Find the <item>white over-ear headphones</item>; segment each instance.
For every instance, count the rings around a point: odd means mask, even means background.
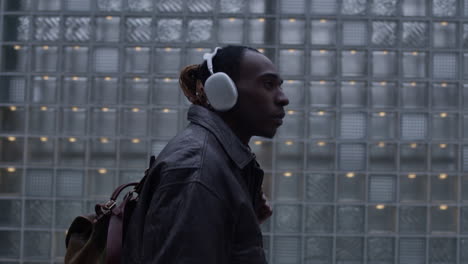
[[[236,86],[234,82],[226,73],[222,72],[213,73],[213,58],[217,52],[221,48],[216,47],[213,53],[205,53],[202,58],[207,61],[207,65],[208,69],[211,74],[205,82],[204,89],[206,95],[209,103],[215,110],[224,112],[229,110],[236,104],[238,96],[238,92]]]

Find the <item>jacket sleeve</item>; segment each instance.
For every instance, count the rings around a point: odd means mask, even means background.
[[[230,216],[228,210],[222,200],[211,190],[200,182],[193,181],[172,184],[159,190],[154,196],[145,220],[143,239],[142,263],[165,263],[169,264],[174,263],[182,264],[195,263],[214,264],[227,263],[229,258],[229,239],[227,235],[231,233],[229,229]]]

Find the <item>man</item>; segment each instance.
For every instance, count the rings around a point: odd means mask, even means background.
[[[159,155],[142,190],[138,204],[127,228],[123,254],[123,263],[195,263],[206,264],[237,263],[266,263],[259,224],[271,215],[271,209],[266,202],[261,189],[263,173],[248,146],[249,139],[253,136],[273,137],[284,116],[284,107],[290,102],[281,89],[282,80],[272,62],[257,50],[241,46],[228,46],[217,51],[212,59],[213,72],[224,72],[234,81],[239,96],[233,108],[222,112],[213,108],[204,91],[205,80],[212,75],[206,61],[200,65],[187,66],[181,73],[180,84],[184,93],[193,104],[189,110],[188,117],[190,124],[170,142]]]

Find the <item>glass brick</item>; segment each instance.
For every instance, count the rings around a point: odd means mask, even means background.
[[[92,109],[91,116],[91,131],[93,135],[108,136],[115,135],[117,127],[117,109],[113,108],[104,107],[102,108],[96,108]]]
[[[404,264],[422,264],[426,263],[426,240],[423,238],[400,238],[399,243],[399,263]]]
[[[24,133],[25,129],[26,114],[24,107],[18,107],[14,108],[8,107],[0,107],[0,131],[3,133]]]
[[[320,49],[322,50],[311,50],[310,59],[310,74],[315,77],[330,77],[335,76],[337,71],[336,58],[336,51],[332,50],[326,50]],[[285,57],[287,56],[285,53]]]
[[[395,231],[396,223],[396,208],[393,206],[386,206],[379,205],[375,206],[368,206],[368,232],[373,233],[391,233]]]
[[[287,236],[275,236],[273,242],[273,248],[272,253],[276,263],[300,263],[302,247],[301,242],[301,237]]]
[[[40,46],[34,47],[33,64],[34,71],[41,72],[54,72],[57,70],[58,58],[59,56],[58,47],[54,46],[50,46],[44,45],[46,46]]]
[[[434,171],[456,171],[458,168],[458,146],[454,144],[432,144],[431,163],[431,169]]]
[[[355,170],[364,170],[366,166],[366,150],[364,144],[341,144],[338,151],[339,155],[338,160],[339,158],[339,168],[342,170],[352,171]]]
[[[463,27],[462,44],[464,48],[468,47],[468,24],[463,24]],[[468,5],[467,6],[468,8]]]
[[[372,74],[374,77],[387,78],[393,78],[397,77],[398,73],[398,69],[397,67],[398,63],[397,58],[397,53],[392,51],[372,51]]]
[[[337,221],[336,226],[337,232],[345,234],[356,233],[362,233],[364,230],[364,206],[343,205],[339,205],[337,211]]]
[[[150,80],[146,78],[133,77],[135,78],[125,78],[125,84],[123,90],[122,99],[123,103],[128,104],[147,104],[148,102],[150,86]],[[137,113],[139,108],[134,108]]]
[[[395,139],[397,135],[397,114],[390,112],[380,112],[376,113],[370,113],[370,128],[369,132],[372,139],[381,139],[379,140]]]
[[[458,1],[454,0],[433,0],[432,3],[432,7],[433,15],[437,17],[451,17],[456,15],[458,7],[457,6]]]
[[[213,20],[207,19],[192,19],[194,20],[189,20],[188,25],[187,41],[191,43],[193,43],[208,42],[212,40],[213,36]]]
[[[427,138],[428,126],[428,119],[426,114],[422,113],[401,113],[400,130],[400,135],[402,139],[409,140],[422,140]]]
[[[42,227],[44,228],[52,226],[53,206],[52,201],[42,200],[25,200],[25,226],[28,227],[36,227],[34,228]]]
[[[26,196],[52,196],[53,178],[53,174],[54,174],[53,170],[47,169],[28,169],[26,173]]]
[[[26,90],[26,78],[19,76],[0,76],[0,86],[4,88],[0,90],[0,103],[18,103],[25,102]]]
[[[127,6],[129,11],[138,12],[149,12],[153,11],[153,4],[152,0],[128,0],[127,2]],[[158,4],[162,4],[160,1]]]
[[[456,238],[430,238],[429,243],[429,259],[431,263],[456,263],[457,256],[456,253],[457,249],[456,242]]]
[[[155,7],[159,12],[164,13],[177,12],[181,12],[185,1],[181,0],[157,0],[155,6]],[[187,1],[192,4],[193,4],[193,1]],[[207,3],[212,0],[207,0],[206,3]]]
[[[61,101],[63,104],[74,105],[83,105],[87,103],[88,99],[88,79],[85,77],[72,76],[74,77],[65,77],[63,80],[61,96]]]
[[[305,0],[280,0],[280,9],[281,13],[286,14],[303,14],[306,9],[306,5]]]
[[[322,205],[308,205],[305,210],[306,211],[305,228],[305,232],[312,233],[332,233],[333,231],[334,206]]]
[[[400,169],[403,171],[408,171],[412,172],[419,171],[425,171],[427,166],[427,146],[423,144],[412,143],[410,144],[400,144]]]
[[[310,12],[314,14],[332,15],[337,13],[338,9],[338,1],[336,0],[312,0],[310,3]]]
[[[85,181],[86,185],[85,190],[88,198],[108,199],[109,196],[112,192],[116,186],[115,171],[106,169],[89,169],[86,175],[87,177]]]
[[[320,141],[315,142],[308,144],[307,161],[307,168],[311,170],[333,170],[335,167],[335,144],[328,142]]]
[[[170,73],[175,74],[180,72],[181,66],[181,60],[182,56],[180,48],[156,48],[155,52],[154,65],[154,70],[158,73],[163,73],[168,74]]]
[[[460,188],[461,192],[460,196],[461,196],[460,198],[462,202],[466,202],[468,199],[468,176],[464,175],[460,176],[461,180],[460,181]]]
[[[182,20],[180,19],[161,19],[157,21],[156,29],[156,33],[155,40],[159,42],[169,43],[170,42],[177,42],[181,41],[182,37]]]
[[[84,166],[86,146],[86,142],[84,140],[73,137],[67,138],[60,138],[59,141],[58,156],[59,164],[63,166],[67,166],[80,167]]]
[[[309,87],[309,102],[311,107],[332,107],[336,106],[336,96],[337,98],[336,83],[333,81],[311,81]]]
[[[100,166],[107,167],[115,167],[117,156],[116,157],[117,149],[116,142],[113,138],[102,137],[99,139],[91,139],[90,144],[90,155],[89,164],[96,167]]]
[[[305,21],[292,18],[290,19],[284,19],[280,20],[280,43],[283,44],[300,44],[304,43],[304,36]]]
[[[28,140],[27,160],[29,164],[40,165],[46,165],[51,166],[54,161],[54,149],[55,143],[53,139],[47,137],[43,137],[39,138],[35,137],[33,138],[29,138]]]
[[[8,199],[10,200],[0,200],[0,208],[3,213],[0,217],[0,226],[3,227],[16,227],[21,225],[21,218],[22,214],[21,210],[22,206],[21,200],[12,200]]]
[[[463,53],[463,79],[468,79],[468,55],[467,53]]]
[[[454,175],[442,173],[438,175],[433,175],[431,178],[431,201],[438,202],[456,202],[458,195],[458,186],[457,182],[458,178]]]
[[[141,180],[144,174],[144,172],[139,170],[120,170],[119,173],[119,183],[117,184],[125,184],[131,182],[137,182]]]
[[[223,43],[232,44],[238,44],[242,43],[243,39],[243,19],[235,18],[230,18],[226,19],[219,19],[218,22],[218,38],[219,42]]]
[[[27,259],[34,259],[47,260],[50,258],[51,248],[50,250],[51,244],[51,233],[48,231],[25,231],[24,233],[23,256]]]
[[[65,21],[65,31],[64,35],[66,40],[69,41],[80,42],[89,41],[91,36],[91,18],[89,17],[67,17]]]
[[[277,33],[276,26],[276,20],[268,18],[260,18],[256,19],[251,19],[249,22],[249,42],[253,44],[272,44],[276,43],[276,37]]]
[[[327,139],[325,138],[332,139],[335,135],[335,127],[336,117],[334,112],[316,111],[318,112],[309,112],[309,131],[308,136],[311,138],[320,138]]]
[[[382,16],[395,16],[397,13],[397,0],[373,0],[372,2],[371,9],[371,13],[375,15]]]
[[[170,78],[165,78],[163,79],[155,79],[155,84],[153,88],[152,97],[152,103],[158,105],[177,105],[179,101],[180,88],[178,86],[178,80]]]
[[[0,256],[3,258],[19,258],[21,249],[21,232],[19,231],[15,231],[1,230],[0,233]]]
[[[344,0],[342,1],[341,10],[341,14],[346,15],[362,15],[366,14],[367,5],[367,1],[365,0]]]
[[[431,231],[434,235],[434,233],[456,233],[457,229],[458,216],[456,207],[449,207],[442,205],[438,206],[431,206]]]
[[[352,50],[348,51],[341,51],[341,75],[347,77],[362,77],[366,76],[367,72],[367,51],[361,51]]]
[[[404,78],[425,78],[427,75],[427,67],[428,63],[427,58],[427,53],[414,51],[412,52],[402,52],[402,74]]]
[[[336,237],[336,249],[335,253],[336,255],[336,259],[338,263],[363,263],[364,247],[364,239],[360,237]]]
[[[341,83],[340,95],[341,107],[358,108],[367,106],[367,86],[365,82],[346,81]]]
[[[352,20],[354,21],[344,21],[342,27],[343,27],[342,31],[343,36],[342,37],[343,45],[362,46],[363,46],[367,45],[368,41],[368,29],[367,22],[365,21],[356,21]]]
[[[125,49],[125,68],[126,72],[135,73],[145,73],[149,72],[150,57],[150,48],[148,47],[142,47],[136,46],[138,47],[129,47]]]
[[[311,202],[334,202],[334,185],[335,179],[334,175],[330,174],[318,174],[314,173],[305,176],[305,182],[306,180],[305,187],[305,197],[306,201]]]
[[[98,47],[100,48],[94,48],[94,70],[97,72],[104,73],[108,73],[117,72],[119,68],[119,52],[117,48]]]
[[[369,182],[369,194],[368,198],[370,202],[394,202],[396,197],[396,180],[394,176],[388,175],[370,175]]]
[[[22,163],[23,159],[24,147],[24,143],[25,143],[23,138],[20,138],[11,136],[9,137],[4,137],[0,138],[0,162],[4,163],[5,164],[18,164]],[[17,170],[13,167],[13,169],[9,169],[15,171]]]
[[[359,173],[349,172],[345,174],[338,175],[338,187],[337,189],[338,201],[343,202],[353,202],[364,201],[365,197],[365,181],[366,183],[365,175]],[[363,213],[363,208],[362,211]]]
[[[129,140],[125,139],[120,140],[120,168],[146,168],[149,158],[147,157],[148,147],[149,145],[147,141],[142,139],[134,139]]]
[[[468,146],[464,145],[463,148],[463,154],[462,152],[463,158],[463,171],[468,171]]]
[[[337,24],[335,20],[319,19],[321,20],[312,20],[310,25],[311,29],[310,39],[310,43],[314,45],[335,45],[337,36]]]
[[[445,109],[453,108],[457,110],[459,105],[458,100],[460,99],[458,85],[455,83],[433,83],[432,88],[432,108]]]
[[[289,100],[289,106],[293,106],[300,107],[304,106],[305,102],[304,93],[304,82],[299,80],[286,80],[282,85],[283,91],[288,98]]]
[[[36,76],[33,77],[31,90],[30,93],[30,101],[33,103],[52,104],[56,103],[57,99],[58,90],[57,83],[57,79],[58,78],[46,75],[42,77]]]
[[[30,40],[31,26],[31,18],[27,16],[4,16],[3,19],[4,26],[3,27],[4,31],[3,32],[3,41],[26,41]]]
[[[0,180],[2,183],[0,186],[0,196],[5,196],[14,197],[22,195],[23,191],[22,192],[23,180],[23,170],[19,169],[13,167],[13,169],[3,168],[5,169],[0,169]]]
[[[302,50],[293,49],[289,49],[287,50],[280,50],[279,55],[279,70],[281,74],[286,75],[302,75],[304,72],[304,51]]]
[[[383,142],[378,142],[380,143],[370,145],[369,150],[370,154],[369,155],[369,169],[373,171],[392,171],[396,170],[396,164],[397,148],[395,144],[387,144]]]
[[[280,232],[291,233],[297,233],[301,231],[301,205],[286,205],[278,204],[273,208],[277,214],[275,214],[275,224],[276,222],[275,230]]]
[[[286,169],[299,170],[303,169],[304,144],[301,142],[289,140],[284,140],[286,141],[277,142],[276,151],[276,157],[277,161],[276,163],[277,169]]]
[[[150,42],[152,39],[152,18],[140,17],[138,18],[128,18],[125,20],[126,34],[126,39],[130,42],[138,42],[136,43]]]
[[[60,17],[56,17],[40,16],[35,18],[34,24],[35,28],[34,33],[34,39],[40,41],[55,41],[59,40],[60,34]]]
[[[371,107],[376,108],[393,108],[397,106],[398,99],[398,95],[397,86],[395,82],[372,82],[370,89],[370,103]]]
[[[412,21],[407,22],[403,22],[402,38],[402,42],[403,46],[408,47],[426,47],[428,44],[428,26],[426,22]]]
[[[400,103],[401,107],[410,109],[415,108],[426,108],[428,104],[428,94],[429,92],[426,83],[420,83],[412,82],[410,83],[403,83],[400,93]]]
[[[435,53],[433,59],[433,74],[434,78],[439,79],[454,79],[458,78],[458,54],[454,53]]]
[[[120,35],[120,18],[118,17],[111,16],[108,16],[104,17],[96,17],[95,27],[94,32],[95,30],[95,40],[97,41],[110,42],[115,42],[119,41]]]
[[[284,119],[283,120],[283,124],[282,126],[278,128],[277,136],[281,138],[302,138],[304,135],[305,113],[301,111],[289,110],[288,110],[286,115]]]
[[[464,206],[462,207],[460,207],[460,233],[465,234],[468,232],[468,207]],[[465,241],[462,243],[466,243],[466,239]],[[466,248],[466,245],[465,246]]]
[[[393,46],[396,44],[397,34],[397,24],[396,22],[386,21],[376,21],[372,22],[372,36],[371,40],[373,45],[382,46]]]
[[[152,114],[152,118],[151,122],[152,126],[152,136],[160,138],[171,138],[177,133],[178,129],[178,109],[173,109],[165,108],[163,109],[154,109]]]
[[[253,1],[248,1],[249,9],[250,13],[263,14],[267,12],[268,1],[264,0],[251,0]]]
[[[272,142],[268,141],[263,141],[261,137],[257,140],[251,141],[250,147],[253,153],[255,153],[257,162],[261,165],[262,168],[268,170],[272,169],[273,146]]]
[[[203,13],[212,11],[215,7],[215,1],[213,0],[188,0],[187,3],[188,10],[191,12],[199,13]]]
[[[58,170],[56,178],[56,184],[55,182],[56,190],[56,196],[61,197],[74,197],[81,198],[83,194],[84,186],[84,170],[68,170],[64,169],[62,170]],[[68,218],[76,215],[80,215],[79,211],[78,213],[68,216]],[[69,219],[69,225],[73,219]],[[78,204],[81,204],[80,200]],[[66,225],[62,227],[67,227]],[[58,212],[60,211],[55,211]]]
[[[305,246],[305,263],[319,263],[323,264],[328,263],[332,263],[333,249],[333,239],[330,237],[308,237],[305,241],[306,245]]]
[[[426,207],[424,206],[400,206],[399,217],[399,230],[401,234],[424,234],[426,231],[427,219],[426,221],[427,216]]]
[[[56,201],[55,208],[55,226],[59,228],[68,228],[70,224],[77,215],[79,215],[83,214],[83,206],[81,201],[68,201],[64,200],[66,201]]]
[[[91,89],[92,94],[91,99],[92,103],[105,104],[113,104],[117,103],[118,99],[119,89],[119,82],[117,78],[109,77],[98,77],[94,79],[94,84],[93,89]]]
[[[362,139],[366,137],[366,129],[367,119],[365,113],[354,112],[356,113],[343,112],[339,118],[340,132],[340,137],[343,139]]]
[[[432,114],[432,138],[437,139],[458,139],[458,123],[459,119],[457,114],[449,113],[451,114],[444,113]]]
[[[67,72],[75,72],[80,73],[87,72],[88,70],[89,52],[89,48],[87,47],[79,46],[75,46],[71,47],[69,46],[64,48],[64,53],[63,57],[64,63],[64,70]]]
[[[1,71],[6,72],[25,72],[27,66],[29,62],[29,49],[30,48],[18,45],[13,46],[3,46],[2,49],[1,67]]]
[[[6,0],[5,3],[4,10],[7,11],[27,11],[31,10],[33,5],[31,0]]]
[[[122,9],[122,0],[97,0],[96,2],[98,10],[103,11],[121,11]]]
[[[433,25],[433,44],[435,48],[454,48],[457,46],[457,42],[458,28],[456,23],[450,23],[443,21],[445,22],[434,22]]]
[[[427,1],[425,0],[403,0],[402,6],[401,9],[404,17],[405,16],[426,16],[426,6]]]
[[[132,136],[146,136],[147,133],[148,115],[146,110],[135,108],[129,109],[122,109],[121,130],[121,135]]]
[[[55,134],[55,132],[57,121],[57,110],[52,107],[43,106],[39,107],[31,107],[29,111],[29,117],[30,115],[29,124],[29,131],[33,133],[46,134]]]
[[[60,117],[61,122],[60,123],[60,130],[61,134],[66,135],[75,135],[77,136],[86,134],[87,112],[85,108],[73,107],[67,108],[62,109]]]
[[[246,1],[244,0],[220,0],[220,11],[223,13],[240,13],[244,12],[245,4],[246,6]]]
[[[65,10],[76,11],[89,11],[91,7],[91,0],[64,0],[64,8]]]
[[[372,263],[389,264],[394,263],[395,253],[395,243],[394,238],[382,237],[369,237],[367,240],[367,263]]]

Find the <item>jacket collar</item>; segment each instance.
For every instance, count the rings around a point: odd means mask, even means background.
[[[201,106],[195,105],[191,105],[188,114],[188,120],[205,128],[211,132],[218,140],[226,152],[241,170],[254,159],[254,155],[248,146],[244,145],[223,120],[215,113]]]

